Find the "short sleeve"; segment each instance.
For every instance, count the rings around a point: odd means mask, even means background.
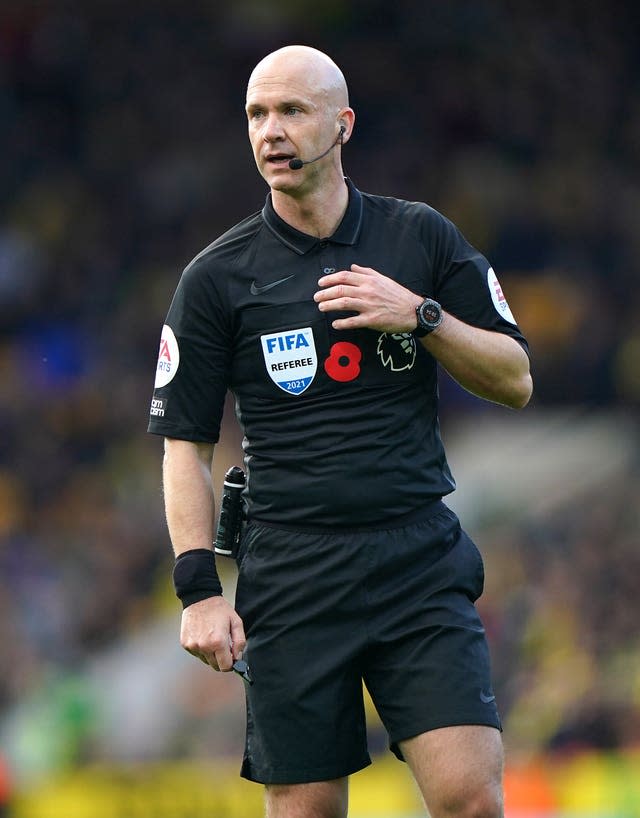
[[[184,271],[175,293],[162,331],[148,429],[151,433],[193,441],[214,443],[218,441],[225,397],[228,387],[231,352],[231,331],[229,313],[225,306],[226,298],[205,258],[193,263]]]
[[[431,228],[436,230],[438,235],[430,237],[436,250],[434,260],[434,298],[439,301],[445,310],[470,325],[509,335],[517,340],[528,354],[528,345],[519,328],[502,289],[496,274],[488,260],[468,242],[456,226],[442,215],[437,213],[437,218]]]

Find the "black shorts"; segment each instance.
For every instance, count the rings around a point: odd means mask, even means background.
[[[369,764],[362,685],[364,681],[389,736],[392,750],[401,758],[398,742],[437,727],[474,724],[501,727],[492,687],[486,635],[474,605],[484,586],[483,561],[474,543],[461,529],[456,515],[441,502],[432,505],[428,518],[402,527],[371,531],[341,531],[337,533],[300,533],[253,522],[248,524],[241,547],[236,607],[243,620],[248,640],[245,654],[255,683],[247,689],[247,740],[241,775],[261,783],[288,784],[334,779],[356,772]]]

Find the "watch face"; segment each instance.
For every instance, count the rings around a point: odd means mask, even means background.
[[[442,312],[440,304],[432,299],[426,299],[419,307],[418,311],[421,323],[428,329],[435,329],[439,324],[442,319]]]
[[[427,297],[416,309],[417,321],[417,326],[415,332],[417,336],[422,338],[439,327],[443,318],[442,308],[438,302]]]
[[[429,323],[433,323],[437,322],[440,316],[440,311],[436,305],[428,303],[422,307],[422,315],[424,320]]]

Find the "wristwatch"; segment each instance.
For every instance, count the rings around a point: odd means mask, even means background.
[[[443,319],[443,313],[441,305],[433,299],[429,298],[425,298],[423,302],[416,307],[417,327],[412,333],[419,338],[424,337],[439,327]]]

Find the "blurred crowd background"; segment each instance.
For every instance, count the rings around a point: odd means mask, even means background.
[[[177,647],[179,608],[170,588],[171,553],[163,517],[160,484],[161,441],[145,433],[161,325],[180,272],[196,252],[241,218],[261,208],[267,191],[249,153],[243,107],[246,81],[254,63],[274,48],[297,41],[326,50],[345,71],[358,121],[342,161],[355,184],[368,192],[426,201],[449,216],[490,260],[532,349],[536,396],[522,415],[486,406],[443,378],[441,418],[463,492],[465,462],[476,450],[457,446],[470,429],[488,445],[476,455],[490,462],[466,503],[465,522],[485,554],[488,588],[480,603],[490,637],[507,744],[516,752],[564,751],[577,746],[619,748],[640,743],[640,594],[638,411],[640,404],[640,48],[640,20],[635,2],[516,0],[351,0],[296,1],[20,2],[5,3],[0,19],[0,747],[16,779],[98,758],[179,757],[240,752],[243,714],[238,684],[202,670]],[[229,411],[216,469],[236,460],[240,436]],[[490,504],[485,503],[488,483],[497,487]],[[511,502],[500,506],[502,485]]]

